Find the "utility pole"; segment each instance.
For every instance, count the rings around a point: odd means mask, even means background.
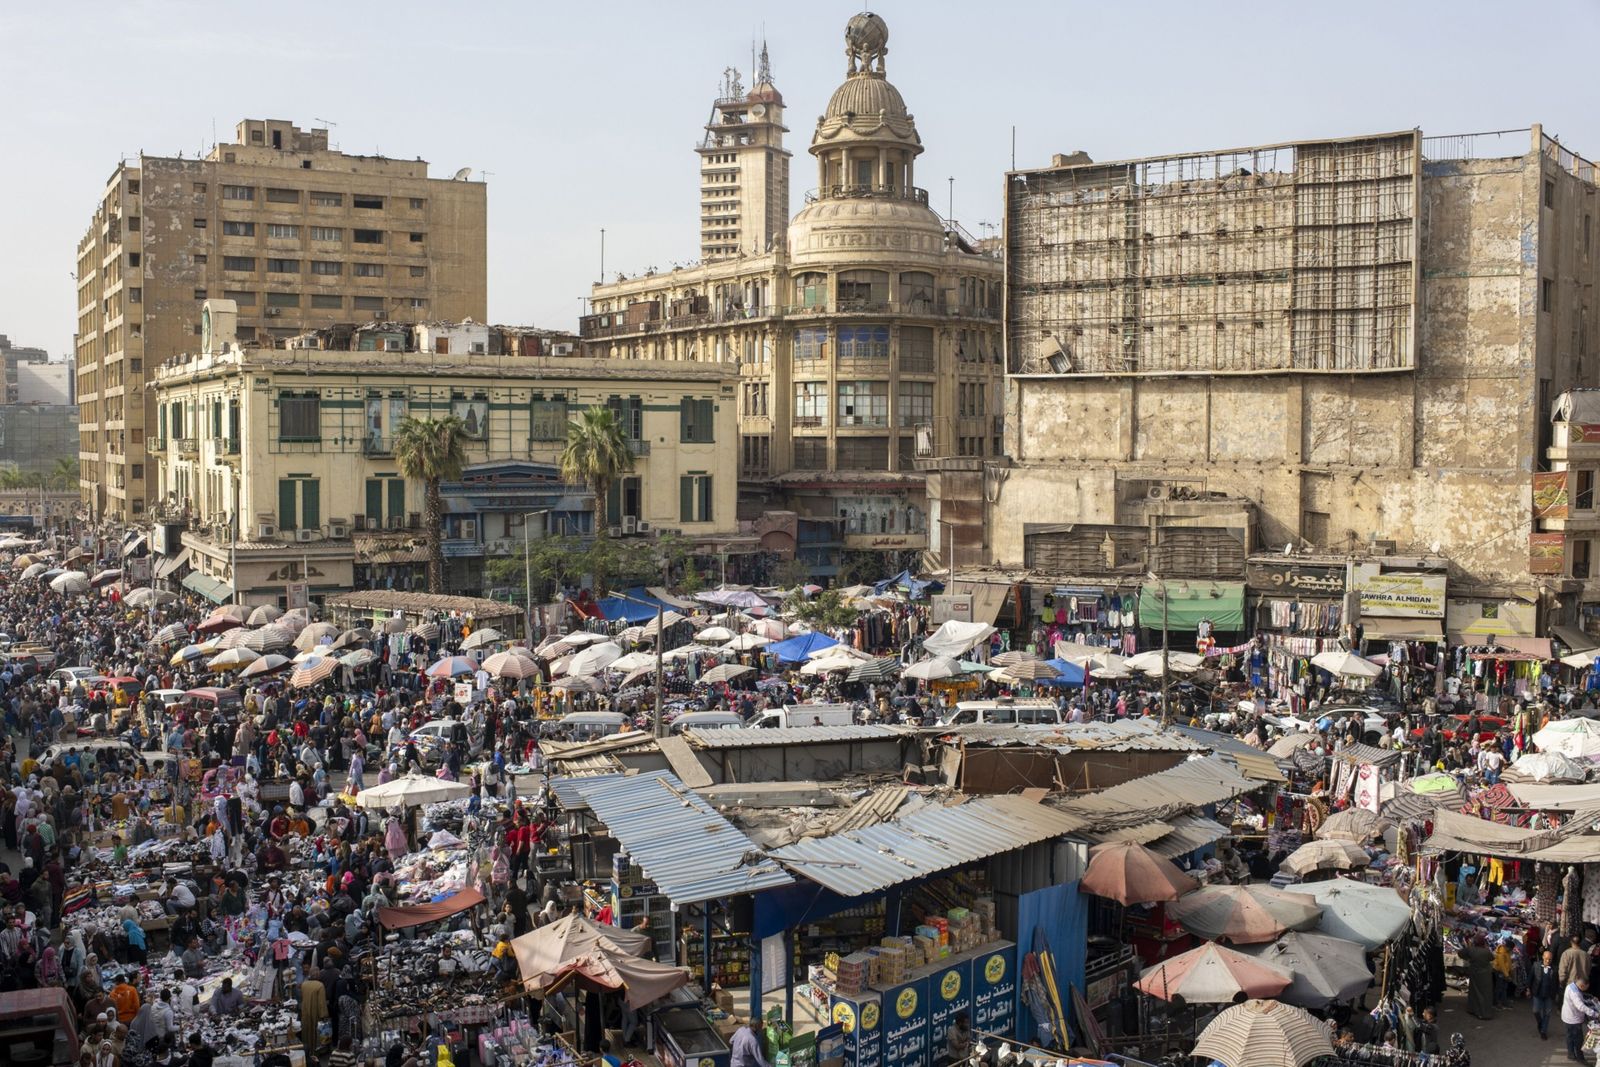
[[[536,516],[547,516],[550,509],[536,510],[523,515],[524,535],[525,604],[525,635],[531,646],[533,639],[531,581],[531,552],[528,529],[530,520]]]
[[[1169,602],[1168,589],[1164,579],[1157,579],[1162,602],[1162,660],[1161,693],[1162,728],[1170,726],[1170,707],[1169,696],[1170,674],[1169,625]]]

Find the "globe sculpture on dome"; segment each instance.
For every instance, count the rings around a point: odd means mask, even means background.
[[[884,60],[887,53],[888,30],[885,21],[873,12],[863,12],[852,17],[846,25],[846,49],[849,74],[864,73],[884,74]]]

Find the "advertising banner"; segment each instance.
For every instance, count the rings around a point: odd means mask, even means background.
[[[1531,574],[1554,575],[1563,574],[1565,567],[1564,552],[1565,534],[1561,532],[1547,533],[1530,533],[1529,562],[1529,570]]]
[[[936,1055],[945,1048],[947,1035],[957,1015],[963,1013],[970,1015],[972,1007],[972,978],[973,958],[964,956],[931,973],[929,979],[930,1019],[930,1046]]]
[[[847,1067],[877,1067],[881,1063],[883,1027],[880,993],[870,992],[855,996],[833,995],[831,1002],[831,1021],[840,1026],[844,1034],[845,1060]]]
[[[973,1004],[972,1013],[972,1024],[975,1030],[1004,1035],[1011,1035],[1015,1026],[1017,986],[1016,946],[1006,945],[975,956],[972,965]]]
[[[1534,473],[1533,478],[1533,506],[1535,518],[1567,518],[1569,510],[1569,497],[1566,471]]]
[[[929,1040],[929,978],[922,978],[883,990],[884,1026],[882,1060],[883,1067],[931,1067],[932,1051]]]
[[[1355,568],[1355,587],[1359,597],[1361,616],[1403,617],[1443,619],[1445,615],[1447,577],[1443,574],[1392,571],[1382,572],[1377,564],[1364,564]]]

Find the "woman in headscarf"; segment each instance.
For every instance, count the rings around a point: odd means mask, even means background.
[[[53,947],[46,947],[43,952],[38,962],[35,966],[35,974],[39,987],[59,987],[65,985],[65,979],[57,949]]]
[[[385,844],[392,861],[397,862],[408,850],[406,835],[398,818],[391,816],[387,824],[385,832]]]
[[[62,966],[65,979],[64,985],[69,987],[76,984],[83,969],[87,954],[81,931],[74,926],[67,931],[62,958]]]
[[[89,952],[84,958],[74,987],[73,996],[81,1012],[84,1005],[103,995],[104,991],[100,977],[99,956]]]

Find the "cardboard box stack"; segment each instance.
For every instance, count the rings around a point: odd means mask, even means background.
[[[835,987],[838,994],[846,996],[857,996],[863,993],[873,982],[870,968],[875,957],[868,952],[860,951],[841,957],[835,982]]]

